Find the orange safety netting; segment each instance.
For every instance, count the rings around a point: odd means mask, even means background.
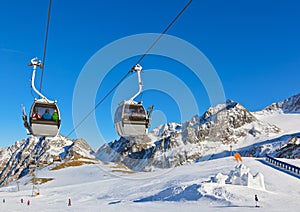
[[[238,162],[242,162],[242,158],[240,154],[239,153],[235,153],[234,155],[234,159]]]

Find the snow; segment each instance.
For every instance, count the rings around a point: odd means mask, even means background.
[[[290,113],[286,114],[280,113],[255,113],[255,115],[258,119],[268,123],[271,124],[275,125],[285,132],[286,133],[295,133],[300,131],[300,114],[298,113]]]
[[[258,173],[253,176],[250,171],[250,168],[249,168],[245,165],[241,163],[241,164],[236,165],[235,170],[232,170],[228,176],[229,177],[227,179],[228,183],[235,185],[242,185],[257,189],[265,190],[264,177],[262,173]]]
[[[37,173],[39,178],[55,178],[53,180],[41,185],[40,190],[41,196],[31,197],[32,185],[28,183],[29,177],[20,178],[20,189],[18,193],[15,182],[0,189],[0,201],[5,197],[6,203],[0,202],[0,211],[19,211],[23,210],[38,211],[81,211],[118,211],[199,211],[199,207],[204,211],[234,211],[238,209],[251,210],[255,204],[253,195],[257,194],[261,205],[269,211],[296,211],[299,205],[298,201],[300,193],[300,179],[275,169],[263,162],[264,159],[252,158],[243,158],[243,166],[250,169],[242,169],[248,173],[261,173],[264,177],[265,189],[254,189],[256,187],[212,182],[211,178],[218,173],[225,175],[236,168],[237,164],[231,156],[218,159],[205,161],[175,168],[150,172],[128,174],[124,172],[113,172],[113,168],[116,164],[104,163],[74,167],[52,171],[48,168],[44,168]],[[32,202],[30,206],[19,203],[22,197],[26,203],[28,199]],[[72,200],[72,206],[67,206],[68,197]]]

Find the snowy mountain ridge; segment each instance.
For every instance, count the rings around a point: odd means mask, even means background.
[[[265,113],[300,113],[300,93],[296,95],[295,95],[284,100],[276,103],[274,103],[269,106],[265,108],[261,111],[258,111],[258,114]]]
[[[121,162],[130,168],[137,171],[149,171],[158,168],[168,168],[178,166],[200,160],[216,153],[215,150],[220,148],[227,148],[231,145],[242,143],[244,139],[249,138],[256,139],[261,136],[265,137],[271,135],[275,135],[281,132],[279,128],[274,125],[269,124],[259,120],[255,116],[239,103],[229,100],[225,104],[221,104],[210,108],[200,117],[196,115],[189,121],[181,124],[177,123],[170,123],[161,125],[150,132],[148,136],[128,140],[123,138],[104,145],[96,152],[96,157],[102,161]]]
[[[53,139],[41,137],[31,137],[17,142],[13,145],[9,147],[0,150],[0,185],[5,185],[24,176],[28,174],[32,171],[30,167],[32,164],[37,163],[39,167],[48,166],[46,165],[52,164],[56,161],[65,161],[70,160],[73,156],[78,156],[86,158],[94,158],[93,154],[92,156],[93,151],[89,145],[82,139],[72,140],[60,135]]]

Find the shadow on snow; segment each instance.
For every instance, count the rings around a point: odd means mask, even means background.
[[[200,187],[201,186],[197,184],[193,184],[185,188],[181,187],[174,187],[168,188],[154,195],[140,199],[132,201],[135,202],[140,202],[159,201],[194,201],[199,200],[202,196],[202,195],[198,190]]]

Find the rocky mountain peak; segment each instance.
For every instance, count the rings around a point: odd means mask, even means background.
[[[67,160],[76,154],[83,157],[94,158],[92,148],[82,139],[74,140],[58,135],[56,138],[32,137],[18,141],[14,145],[0,150],[0,185],[5,185],[10,182],[15,180],[27,174],[31,171],[30,168],[31,163],[35,163],[38,162],[39,166],[44,166],[49,165],[53,163],[58,160]]]
[[[260,134],[278,133],[281,130],[275,126],[259,121],[243,106],[239,103],[229,100],[226,103],[217,105],[208,109],[202,116],[196,115],[190,120],[181,124],[177,123],[170,123],[161,125],[151,131],[148,135],[142,138],[126,140],[124,137],[104,145],[97,151],[96,155],[100,160],[107,161],[121,162],[130,168],[137,170],[150,170],[154,167],[171,167],[180,165],[194,161],[208,154],[218,145],[236,143],[247,136],[255,137]],[[162,153],[165,155],[163,158]]]
[[[246,108],[239,103],[235,102],[231,100],[227,100],[225,104],[220,104],[214,107],[209,108],[202,116],[200,119],[201,123],[206,123],[204,122],[212,121],[216,123],[216,124],[226,122],[228,122],[231,128],[238,128],[248,123],[250,123],[257,120]]]
[[[289,98],[279,102],[271,104],[271,105],[267,107],[262,110],[264,112],[272,113],[276,112],[283,113],[300,113],[300,93],[298,94],[293,96]]]

